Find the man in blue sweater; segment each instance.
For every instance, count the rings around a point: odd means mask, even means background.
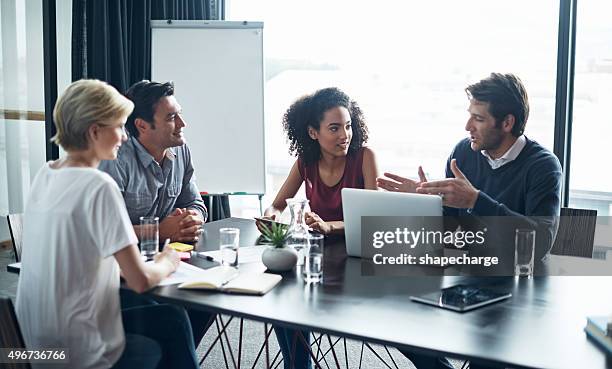
[[[419,167],[419,181],[415,181],[389,173],[385,173],[386,178],[378,178],[378,186],[390,191],[413,192],[427,194],[438,194],[443,197],[444,215],[511,216],[537,228],[536,261],[544,258],[550,250],[555,237],[560,205],[562,170],[558,159],[548,150],[524,135],[525,126],[529,115],[529,105],[526,91],[519,78],[511,74],[492,73],[489,77],[467,87],[466,91],[469,101],[469,118],[465,127],[470,136],[460,141],[455,147],[446,164],[446,179],[428,182]],[[426,357],[422,355],[407,354],[418,368],[453,368],[445,358]],[[479,367],[472,363],[471,368],[475,369]]]

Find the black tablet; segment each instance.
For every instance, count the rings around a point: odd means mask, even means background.
[[[414,301],[431,305],[460,312],[468,311],[506,299],[513,295],[507,292],[502,292],[476,286],[459,284],[454,286],[445,288],[439,291],[417,296],[411,296],[410,299]]]
[[[255,220],[260,222],[263,224],[264,224],[269,227],[273,225],[271,224],[277,224],[283,227],[287,227],[290,225],[285,223],[280,222],[270,219],[262,217],[254,217]]]

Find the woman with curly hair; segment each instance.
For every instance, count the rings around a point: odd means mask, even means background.
[[[340,233],[344,232],[341,192],[342,188],[359,188],[376,190],[377,166],[373,151],[364,145],[368,138],[368,131],[363,114],[357,103],[338,88],[326,88],[317,91],[313,94],[304,96],[292,104],[286,112],[283,119],[284,129],[290,142],[290,153],[298,157],[285,181],[272,204],[265,212],[266,216],[274,218],[286,208],[286,199],[295,196],[303,181],[312,212],[306,213],[306,223],[312,228],[324,234]]]

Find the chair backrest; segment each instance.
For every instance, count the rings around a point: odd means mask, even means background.
[[[20,213],[16,214],[11,214],[7,215],[7,219],[10,233],[12,241],[14,254],[17,262],[21,260],[22,245],[23,233],[23,224],[22,222],[23,214]]]
[[[593,253],[594,239],[597,217],[597,210],[585,209],[562,208],[558,231],[550,254],[592,258]]]
[[[25,349],[25,343],[19,326],[11,299],[7,297],[0,297],[0,347],[7,348],[18,348]],[[1,368],[14,369],[28,369],[32,367],[27,363],[11,363],[9,364],[5,363]]]

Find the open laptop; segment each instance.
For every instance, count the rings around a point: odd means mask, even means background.
[[[345,230],[346,250],[349,256],[360,257],[370,257],[370,255],[362,255],[361,238],[361,216],[435,216],[439,217],[438,230],[443,230],[442,207],[442,200],[440,196],[435,195],[413,194],[409,193],[389,192],[348,188],[344,188],[341,193],[342,195],[343,213]],[[421,228],[416,225],[416,229]]]

